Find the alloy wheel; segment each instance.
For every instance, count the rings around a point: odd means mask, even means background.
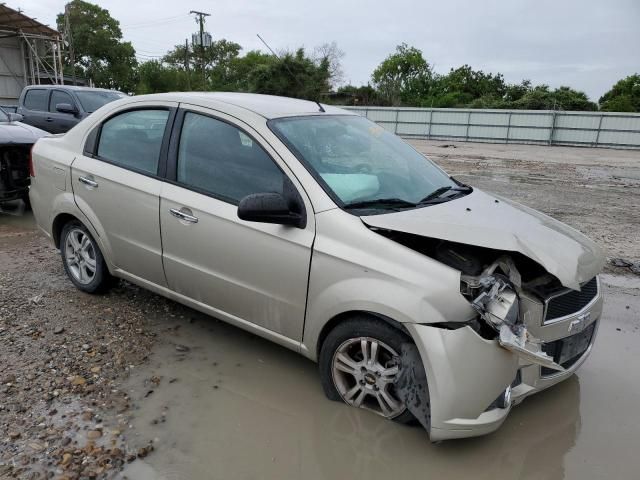
[[[369,410],[388,418],[393,418],[403,413],[406,408],[402,401],[398,399],[395,389],[395,380],[399,372],[398,363],[399,354],[386,344],[374,338],[368,337],[359,337],[349,339],[342,343],[334,353],[332,361],[332,374],[334,382],[339,394],[346,403],[352,406]]]
[[[69,271],[76,281],[84,285],[91,283],[95,277],[96,273],[96,250],[92,240],[85,231],[79,228],[73,228],[68,233],[65,240],[65,259]]]

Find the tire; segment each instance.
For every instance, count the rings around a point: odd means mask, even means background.
[[[396,396],[393,380],[397,374],[397,364],[403,343],[413,342],[408,335],[380,319],[363,315],[353,317],[338,324],[327,336],[320,349],[319,368],[322,386],[327,397],[335,401],[342,401],[352,406],[366,409],[402,424],[415,424],[415,418]],[[365,342],[368,359],[372,357],[373,343],[377,342],[376,353],[377,361],[369,363],[363,357],[363,341]],[[396,405],[385,400],[389,397],[396,401]],[[396,374],[392,375],[395,366]]]
[[[78,289],[87,293],[101,293],[107,291],[112,284],[114,279],[110,274],[98,245],[84,225],[78,221],[70,221],[63,227],[60,238],[60,251],[65,272],[71,281]]]

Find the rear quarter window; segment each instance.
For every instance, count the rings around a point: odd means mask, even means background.
[[[24,102],[24,106],[26,109],[40,111],[47,111],[48,105],[48,90],[40,89],[31,89],[26,92]]]

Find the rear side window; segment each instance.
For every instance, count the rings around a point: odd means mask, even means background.
[[[48,90],[40,89],[31,89],[26,92],[24,101],[24,105],[26,109],[32,110],[43,111],[47,111]]]
[[[206,116],[188,112],[185,116],[180,138],[177,166],[177,181],[183,184],[213,195],[231,203],[237,204],[244,197],[250,194],[272,192],[283,193],[284,174],[263,149],[250,137],[239,129],[225,122]]]
[[[73,106],[75,104],[72,98],[68,93],[62,91],[56,90],[52,90],[49,105],[49,112],[57,112],[56,105],[63,103],[69,104]]]
[[[123,167],[155,175],[157,174],[160,153],[166,125],[169,115],[169,110],[152,109],[128,111],[111,118],[103,124],[98,142],[97,157]]]

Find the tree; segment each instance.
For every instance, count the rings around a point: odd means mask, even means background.
[[[136,84],[135,71],[137,64],[135,56],[135,51],[131,43],[122,41],[122,33],[118,21],[111,17],[109,11],[98,6],[82,0],[73,0],[67,5],[70,29],[73,44],[75,61],[72,67],[82,75],[93,80],[96,86],[121,90],[127,92],[133,92]],[[62,13],[57,16],[57,24],[60,31],[64,31],[65,15]],[[71,60],[66,51],[65,58],[65,63],[71,65]]]
[[[640,112],[640,75],[634,74],[620,80],[607,92],[599,99],[600,108],[605,111],[628,112]]]
[[[139,65],[138,70],[138,84],[136,90],[137,94],[161,93],[172,91],[182,91],[187,90],[188,86],[187,72],[183,69],[179,69],[169,65],[165,65],[161,62],[156,60],[150,60]]]
[[[232,68],[233,61],[238,57],[242,47],[238,44],[224,39],[211,42],[211,46],[204,49],[204,55],[206,86],[206,90],[223,90],[227,89],[230,79],[233,75]],[[181,70],[187,69],[191,72],[196,72],[201,68],[202,54],[200,51],[196,51],[183,45],[177,45],[163,57],[162,61],[176,69]],[[202,84],[200,79],[195,77],[192,79],[193,89],[202,89]]]
[[[597,105],[589,100],[587,95],[584,92],[578,91],[566,86],[562,86],[559,88],[554,90],[553,95],[553,99],[557,109],[579,111],[594,111],[598,109]]]
[[[334,88],[338,87],[344,80],[344,73],[342,69],[342,60],[346,54],[337,45],[336,41],[329,43],[325,43],[315,48],[312,58],[318,66],[325,58],[329,63],[329,75],[330,85]]]
[[[352,85],[347,85],[339,88],[332,96],[332,103],[355,106],[378,105],[383,105],[384,103],[380,98],[377,91],[370,85],[356,87]]]
[[[497,74],[485,73],[480,70],[474,70],[468,65],[464,65],[456,69],[451,69],[449,74],[441,78],[440,86],[445,93],[456,92],[460,94],[470,102],[484,96],[492,96],[497,98],[501,98],[505,95],[506,88],[502,74]]]
[[[508,108],[535,110],[585,110],[592,111],[597,109],[596,104],[590,101],[585,93],[564,86],[552,91],[547,85],[539,85],[529,90],[519,99],[508,104]]]
[[[505,89],[504,98],[505,102],[514,102],[520,99],[525,95],[532,90],[532,84],[530,80],[526,79],[519,84],[510,84],[506,85]]]
[[[330,90],[329,82],[330,78],[330,64],[328,58],[324,58],[318,63],[306,56],[303,48],[299,48],[295,53],[288,52],[280,57],[273,56],[267,61],[258,65],[248,74],[248,91],[265,94],[280,95],[319,101],[320,97]]]
[[[372,75],[373,84],[379,92],[382,97],[392,105],[415,105],[420,103],[420,99],[427,96],[433,76],[432,68],[423,57],[419,50],[404,43],[396,47],[396,52],[388,56],[374,71]]]
[[[253,72],[260,68],[265,68],[269,65],[278,60],[271,54],[267,54],[257,50],[253,50],[241,57],[237,57],[231,60],[229,68],[228,90],[232,91],[251,92],[250,78]]]

